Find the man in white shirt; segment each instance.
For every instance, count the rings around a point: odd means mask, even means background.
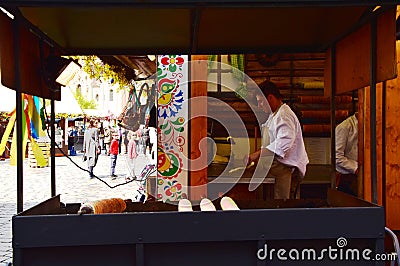
[[[337,126],[335,130],[336,150],[336,160],[337,182],[336,182],[338,190],[357,196],[357,185],[358,163],[358,125],[357,112],[355,114],[349,117]]]
[[[300,182],[304,176],[306,171],[306,166],[309,162],[302,135],[301,126],[297,117],[288,105],[284,104],[282,100],[283,98],[275,84],[269,81],[265,81],[259,85],[263,95],[256,95],[258,106],[265,112],[270,114],[267,122],[262,125],[262,144],[261,149],[245,157],[245,161],[249,164],[254,161],[259,161],[260,157],[268,157],[271,159],[263,160],[265,167],[268,172],[267,177],[275,177],[274,194],[274,199],[282,199],[295,198],[297,189]],[[268,163],[272,160],[272,164]]]

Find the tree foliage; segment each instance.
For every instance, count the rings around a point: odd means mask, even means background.
[[[0,121],[8,121],[10,116],[8,112],[0,112]]]
[[[78,89],[74,95],[78,103],[82,109],[96,109],[97,107],[97,105],[95,101],[93,100],[87,100]]]
[[[101,61],[101,59],[96,56],[78,56],[73,58],[78,60],[82,65],[82,69],[88,74],[90,78],[94,78],[98,80],[106,81],[110,81],[111,83],[115,83],[119,84],[119,89],[124,89],[130,84],[126,77],[126,72],[125,68],[108,64]]]

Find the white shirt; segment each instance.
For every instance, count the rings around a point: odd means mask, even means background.
[[[153,127],[149,127],[149,133],[150,143],[157,143],[157,129]]]
[[[276,155],[278,161],[284,164],[298,168],[304,178],[306,171],[306,166],[309,162],[304,143],[302,133],[301,126],[296,116],[287,104],[282,104],[276,112],[271,114],[270,115],[266,123],[263,124],[262,127],[268,127],[268,130],[270,142],[267,146],[261,147],[268,149]]]
[[[261,125],[261,137],[262,135],[261,143],[261,147],[263,148],[267,147],[270,143],[270,139],[269,134],[267,123],[265,123]]]
[[[352,115],[337,126],[335,130],[336,150],[336,169],[339,173],[346,174],[354,174],[358,167],[358,121],[355,115]]]

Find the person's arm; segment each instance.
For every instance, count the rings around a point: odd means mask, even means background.
[[[98,147],[100,147],[99,136],[99,131],[97,128],[95,131],[95,142]]]
[[[243,159],[243,163],[246,165],[252,164],[250,163],[252,162],[258,162],[261,156],[262,157],[273,156],[274,154],[269,150],[265,148],[261,148],[255,152],[245,156]]]
[[[94,140],[97,150],[96,148],[97,154],[100,154],[101,152],[101,148],[99,140],[99,130],[96,128],[94,128]]]
[[[276,133],[276,137],[273,142],[270,143],[266,148],[266,149],[284,159],[287,152],[292,146],[295,140],[296,136],[296,123],[295,118],[290,116],[291,115],[283,114],[277,118],[275,127]]]
[[[358,164],[356,160],[353,160],[346,157],[345,154],[346,145],[348,144],[349,133],[350,129],[349,128],[342,125],[338,125],[335,130],[336,154],[336,169],[338,172],[345,173],[351,173],[356,174],[358,170]],[[359,144],[354,144],[357,145]]]
[[[99,142],[99,130],[96,128],[94,128],[93,132],[94,130],[94,140],[97,146]]]
[[[86,144],[87,146],[86,142],[87,138],[86,134],[84,134],[83,139],[83,148],[82,148],[84,155],[86,152]]]
[[[248,155],[245,155],[243,159],[243,163],[247,166],[248,165],[252,162],[257,162],[259,159],[261,153],[261,149],[255,152]]]

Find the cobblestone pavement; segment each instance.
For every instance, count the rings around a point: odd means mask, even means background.
[[[74,165],[67,157],[56,157],[55,161],[56,181],[56,194],[60,194],[61,201],[65,203],[82,203],[93,200],[114,197],[119,197],[125,199],[134,199],[138,186],[137,182],[132,182],[112,189],[98,179],[90,179],[88,173]],[[17,184],[16,176],[17,168],[9,165],[9,160],[0,161],[0,266],[7,265],[12,261],[12,240],[11,219],[16,213],[17,194],[16,190]],[[29,167],[26,159],[24,165],[23,196],[24,206],[24,210],[33,206],[51,197],[50,167],[38,168]],[[118,157],[116,169],[115,173],[119,176],[113,181],[110,176],[110,157],[103,154],[99,156],[98,164],[94,169],[94,174],[102,180],[113,186],[121,183],[125,183],[125,178],[129,172],[129,168],[126,155],[121,153]],[[148,156],[140,155],[136,160],[135,174],[138,176],[145,165],[151,162]],[[82,155],[78,153],[78,156],[70,156],[71,160],[81,167],[86,169],[86,162],[82,162]]]

